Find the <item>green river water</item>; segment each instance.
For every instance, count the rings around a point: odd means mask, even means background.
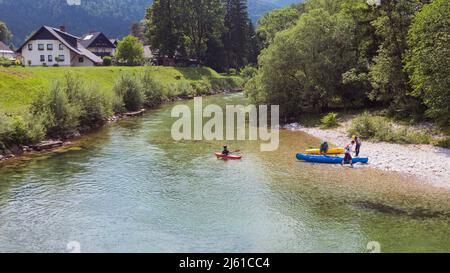
[[[174,142],[169,131],[174,121],[170,116],[173,103],[148,112],[144,117],[119,121],[76,141],[72,145],[57,151],[25,157],[0,165],[0,252],[67,252],[67,244],[72,241],[78,241],[83,252],[365,252],[369,242],[378,241],[383,252],[450,252],[450,191],[423,185],[412,179],[362,166],[352,169],[339,166],[319,165],[298,162],[294,155],[307,147],[318,145],[320,140],[300,132],[281,131],[279,151],[260,153],[260,142],[239,141],[229,142],[232,150],[240,149],[245,157],[240,161],[218,161],[211,153],[220,149],[223,141]],[[246,101],[241,93],[204,98],[204,104],[241,104]],[[192,101],[174,103],[192,106]]]

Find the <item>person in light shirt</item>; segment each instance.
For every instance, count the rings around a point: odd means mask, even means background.
[[[344,159],[341,164],[342,165],[346,164],[350,164],[353,168],[353,159],[351,155],[352,149],[353,151],[353,146],[355,145],[355,141],[353,139],[350,143],[345,146],[345,155]]]

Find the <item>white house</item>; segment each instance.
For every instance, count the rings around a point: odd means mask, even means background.
[[[106,37],[106,35],[101,32],[92,32],[89,34],[87,34],[83,36],[80,40],[81,45],[96,55],[100,57],[110,56],[111,58],[114,54],[116,49],[116,45],[114,41]]]
[[[22,57],[23,64],[29,66],[41,66],[45,65],[50,66],[57,64],[60,66],[88,66],[101,65],[103,60],[85,48],[81,43],[79,38],[66,32],[64,27],[56,28],[45,26],[43,26],[30,37],[17,51]]]
[[[13,51],[5,44],[1,41],[0,42],[0,57],[6,58],[12,61],[16,59],[16,55],[14,51]]]

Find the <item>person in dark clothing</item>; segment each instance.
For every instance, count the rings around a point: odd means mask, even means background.
[[[359,157],[360,151],[362,144],[362,142],[360,138],[356,136],[354,137],[355,145],[355,151],[356,157]]]
[[[231,153],[230,152],[228,149],[227,145],[224,145],[223,149],[222,154],[227,156]]]
[[[328,142],[323,142],[320,146],[320,154],[324,155],[328,153],[329,147],[329,146]]]

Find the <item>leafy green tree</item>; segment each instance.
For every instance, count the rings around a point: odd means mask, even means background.
[[[181,0],[155,0],[151,6],[147,10],[145,24],[145,35],[152,47],[152,48],[157,49],[160,56],[168,56],[169,58],[173,58],[180,47],[180,43],[182,42],[182,37],[180,16]]]
[[[450,126],[450,69],[450,21],[449,17],[450,11],[450,5],[448,0],[436,0],[431,3],[424,6],[414,19],[408,34],[408,44],[410,48],[407,54],[406,68],[410,75],[413,90],[413,94],[423,99],[428,109],[427,114],[439,121],[443,126]]]
[[[407,73],[403,70],[403,63],[405,52],[407,48],[406,38],[408,29],[415,12],[422,6],[422,0],[387,0],[381,2],[381,4],[377,9],[379,15],[373,22],[377,34],[381,40],[377,53],[370,68],[370,79],[374,90],[370,94],[371,99],[389,103],[396,111],[399,115],[401,111],[408,116],[411,109],[415,110],[420,107],[410,94],[411,90],[408,81],[409,81]]]
[[[255,101],[262,99],[267,103],[280,105],[282,113],[285,117],[294,116],[301,112],[313,109],[326,110],[330,102],[335,98],[339,98],[343,88],[342,75],[355,65],[354,54],[354,47],[352,43],[354,32],[354,21],[344,13],[332,14],[323,9],[319,8],[302,15],[297,25],[276,35],[274,42],[260,55],[260,69],[257,76],[246,85],[254,91],[250,91]]]
[[[12,34],[5,23],[1,21],[0,22],[0,41],[5,42],[3,43],[9,44],[11,41],[13,36],[12,35]]]
[[[275,38],[276,34],[286,29],[293,27],[298,21],[301,15],[301,7],[290,6],[290,7],[283,8],[275,10],[266,14],[258,20],[258,26],[256,31],[258,35],[261,40],[263,47],[267,47],[268,45],[272,43]]]
[[[144,58],[143,47],[138,38],[130,35],[119,41],[115,55],[115,58],[120,62],[130,66],[137,65],[141,64]]]
[[[250,42],[249,31],[249,20],[246,1],[240,0],[225,0],[225,6],[226,12],[224,21],[225,29],[223,36],[223,42],[225,47],[225,51],[227,68],[238,68],[244,66],[248,61],[249,48],[248,46]]]
[[[188,57],[195,58],[200,60],[204,59],[207,48],[208,40],[216,37],[220,37],[224,27],[224,9],[221,0],[182,0],[180,6],[181,6],[180,19],[182,23],[183,43],[186,48]]]

